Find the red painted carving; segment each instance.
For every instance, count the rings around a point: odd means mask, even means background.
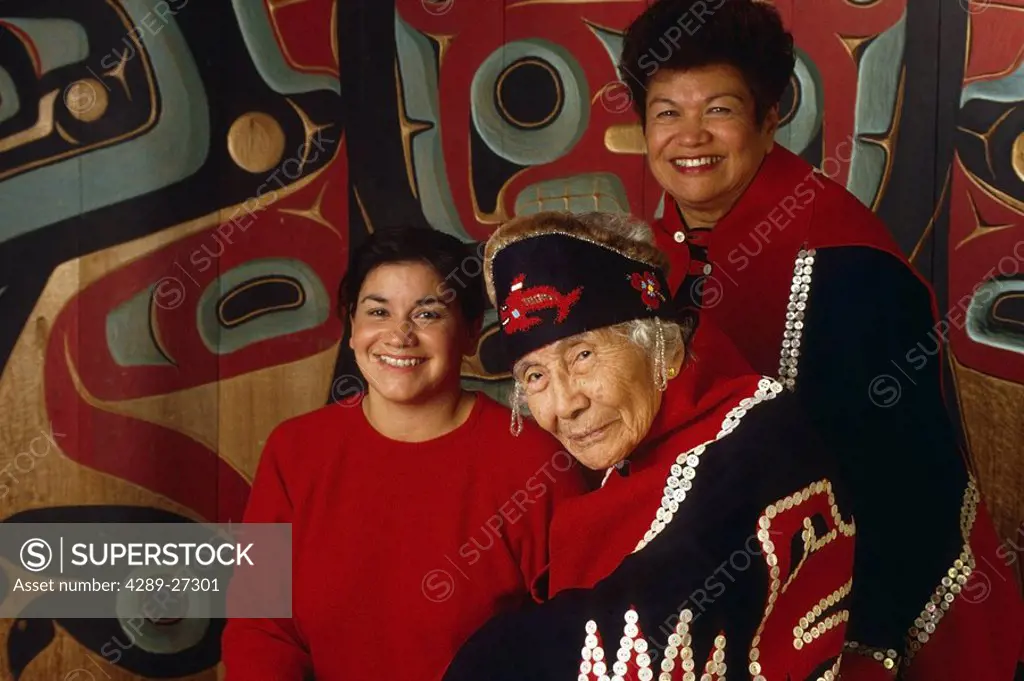
[[[793,0],[775,3],[779,8],[785,22],[793,33],[797,46],[808,56],[820,73],[824,84],[824,130],[822,148],[822,159],[832,158],[839,162],[841,168],[832,178],[843,185],[847,184],[849,169],[849,141],[854,133],[855,115],[857,108],[858,62],[851,54],[849,45],[855,44],[855,39],[876,37],[897,24],[907,9],[907,0],[886,0],[865,6],[856,6],[845,0],[828,0],[810,3],[800,3],[798,12],[794,11]]]
[[[463,224],[472,237],[483,239],[496,227],[502,216],[513,216],[516,195],[527,186],[542,181],[598,172],[615,173],[623,183],[632,211],[642,212],[646,166],[641,155],[612,153],[605,147],[605,133],[610,126],[636,123],[636,118],[625,100],[618,107],[613,99],[596,96],[600,90],[618,79],[611,57],[588,23],[613,31],[622,31],[643,7],[643,3],[538,4],[523,2],[422,2],[418,0],[397,0],[396,7],[401,17],[415,29],[436,36],[451,37],[440,68],[439,89],[443,151],[449,186]],[[528,39],[552,41],[577,59],[587,79],[589,124],[581,139],[562,157],[545,164],[527,167],[510,179],[497,210],[484,206],[474,211],[474,188],[470,174],[471,104],[469,96],[472,80],[482,63],[504,43]],[[652,211],[659,195],[655,191],[649,205]]]
[[[184,238],[108,274],[81,290],[56,317],[46,350],[45,385],[47,408],[55,429],[69,436],[61,442],[64,453],[80,463],[132,482],[186,506],[213,522],[240,518],[248,493],[248,483],[212,450],[183,432],[118,413],[117,403],[136,398],[157,397],[303,359],[331,347],[342,338],[342,326],[335,313],[337,287],[347,261],[348,229],[347,171],[343,144],[333,163],[305,187],[252,214],[240,211],[235,224],[221,223]],[[256,342],[226,354],[215,354],[205,345],[198,332],[197,307],[202,293],[223,273],[247,262],[265,258],[290,258],[302,262],[318,275],[330,298],[328,319],[317,327]],[[154,328],[159,330],[159,344],[176,364],[126,367],[116,364],[109,351],[106,322],[110,311],[156,283],[158,304],[149,306]],[[320,215],[332,228],[306,216],[286,213],[282,210],[306,211],[320,199]],[[77,372],[84,392],[111,405],[94,406],[75,387],[72,371]],[[208,254],[220,254],[208,264]]]
[[[300,72],[326,74],[339,77],[339,70],[335,55],[336,41],[334,15],[337,3],[345,0],[262,0],[275,36],[285,60],[291,67]]]
[[[1018,383],[1024,383],[1024,361],[1019,353],[975,342],[967,335],[966,314],[972,296],[981,284],[994,278],[1024,277],[1024,201],[1019,197],[1002,196],[972,178],[958,156],[953,162],[950,181],[949,282],[948,310],[943,310],[946,324],[936,330],[948,335],[955,356],[961,364],[986,374]],[[964,79],[965,84],[1002,79],[1019,67],[1024,57],[1024,0],[1002,0],[971,6],[976,11],[970,15],[969,50]],[[990,302],[995,298],[990,293],[978,293],[978,302]],[[1006,154],[1006,149],[991,149],[994,154]]]

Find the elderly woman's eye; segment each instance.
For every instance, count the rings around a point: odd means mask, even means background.
[[[589,350],[581,350],[577,355],[577,361],[589,358],[593,353]]]
[[[530,383],[540,379],[542,375],[538,372],[531,372],[526,375],[525,380],[528,383]]]

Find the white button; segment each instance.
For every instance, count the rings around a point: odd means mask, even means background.
[[[703,273],[706,275],[710,275],[712,271],[712,265],[710,264],[705,264],[705,265],[703,269]]]
[[[682,231],[676,231],[673,236],[675,241],[678,243],[682,243],[685,241],[686,237],[685,233]]]

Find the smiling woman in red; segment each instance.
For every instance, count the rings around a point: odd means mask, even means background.
[[[926,357],[916,349],[936,332],[933,293],[905,259],[883,223],[850,192],[774,141],[780,123],[779,104],[795,68],[793,39],[772,3],[755,0],[659,0],[646,9],[626,32],[620,67],[645,133],[648,166],[666,194],[664,217],[655,227],[659,244],[672,262],[670,281],[681,318],[698,323],[696,343],[707,328],[723,330],[756,372],[775,377],[795,395],[838,460],[851,492],[858,537],[843,680],[891,679],[898,671],[907,680],[1008,679],[1013,673],[1024,636],[1024,608],[1007,564],[997,556],[998,540],[975,481],[964,464],[942,396],[940,353]],[[853,154],[875,152],[858,139]],[[826,157],[846,152],[825,149]]]
[[[532,582],[547,564],[547,531],[554,504],[583,490],[578,468],[555,440],[530,423],[516,439],[509,432],[510,410],[484,395],[461,389],[461,357],[474,351],[485,305],[481,279],[467,276],[465,262],[476,256],[453,238],[428,228],[378,231],[355,255],[342,289],[341,307],[351,326],[350,345],[367,387],[357,403],[335,404],[281,424],[270,436],[259,465],[244,521],[293,524],[293,618],[230,620],[222,642],[228,681],[346,681],[354,679],[429,681],[439,677],[461,643],[490,616],[528,601]],[[232,583],[233,598],[246,597],[246,586]],[[461,269],[455,282],[446,278]]]

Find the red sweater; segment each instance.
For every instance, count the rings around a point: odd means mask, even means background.
[[[494,613],[519,606],[529,598],[529,586],[547,564],[547,531],[555,502],[583,492],[579,466],[555,440],[528,421],[518,439],[510,435],[508,409],[480,393],[467,421],[454,431],[426,443],[405,443],[386,438],[370,426],[361,409],[333,405],[283,423],[271,434],[260,461],[244,521],[293,523],[293,618],[229,620],[222,641],[227,681],[296,681],[313,676],[319,681],[373,679],[429,681],[440,677],[460,645]]]

